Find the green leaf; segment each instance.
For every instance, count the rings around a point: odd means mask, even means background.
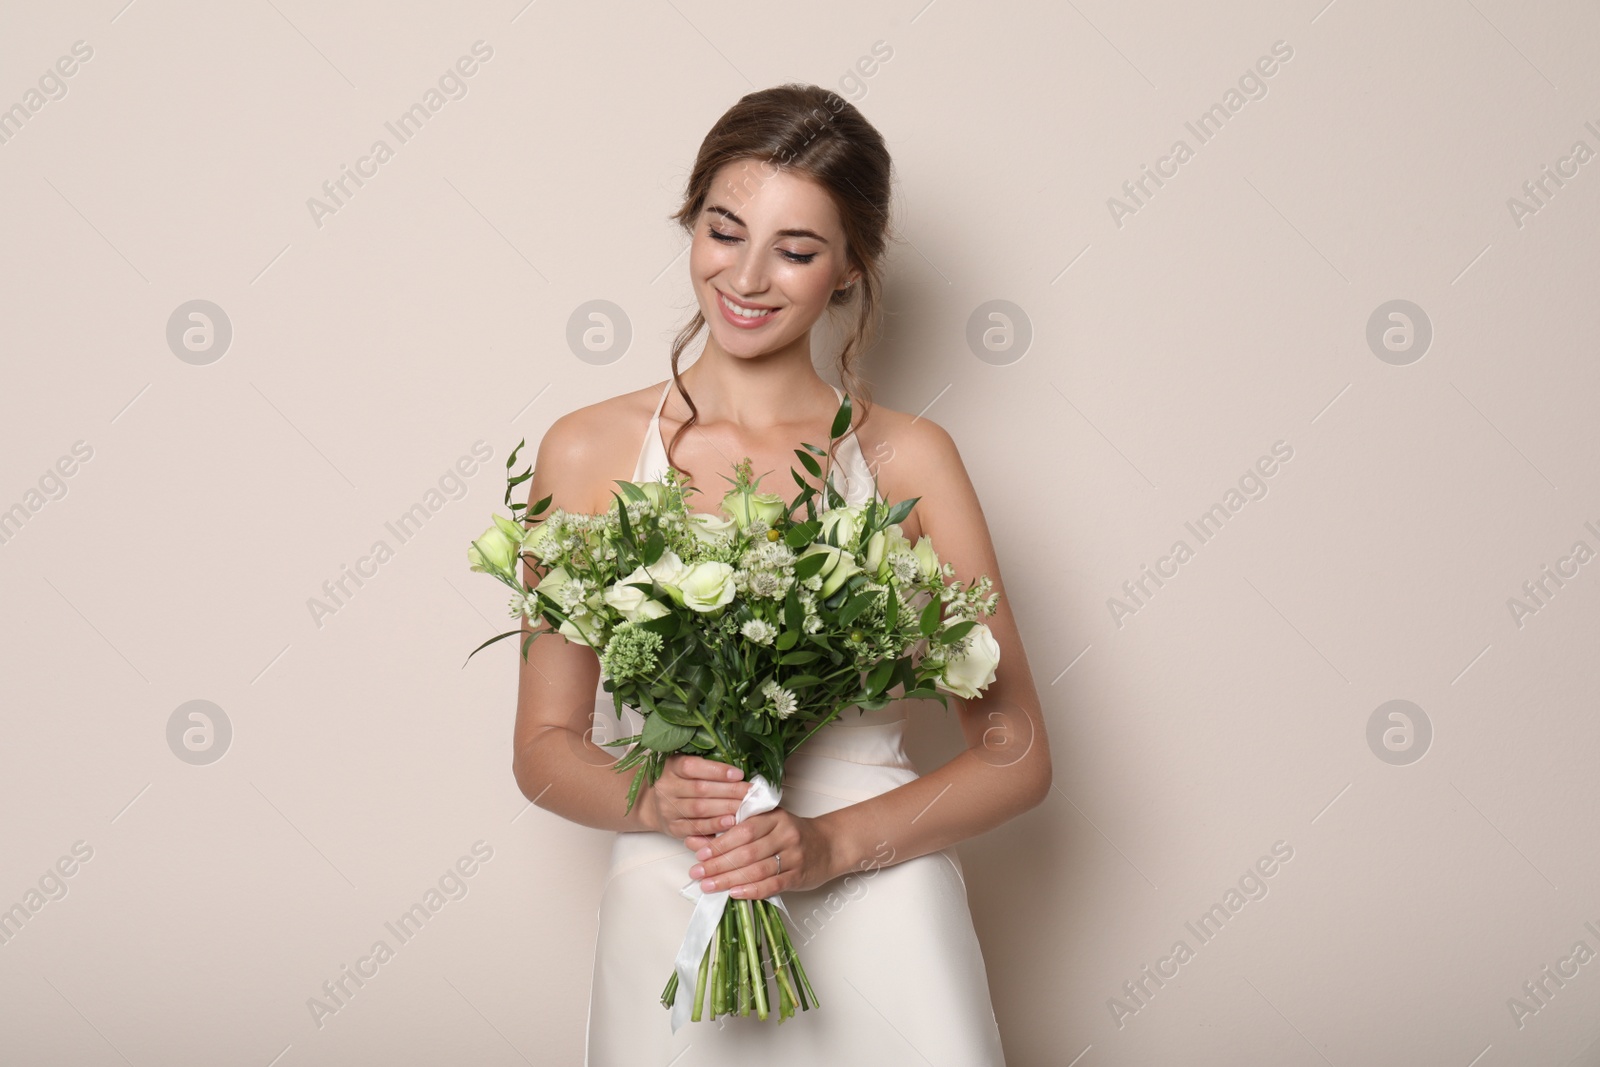
[[[775,640],[774,645],[775,649],[779,651],[785,651],[793,647],[799,638],[799,631],[791,630],[786,630]]]
[[[792,549],[799,549],[810,544],[815,538],[821,527],[821,521],[813,519],[798,523],[791,527],[785,537],[785,544]]]
[[[820,653],[812,650],[798,650],[783,655],[779,660],[780,665],[797,665],[811,662],[819,658]]]
[[[629,481],[619,479],[615,479],[618,485],[622,487],[623,493],[627,496],[630,501],[637,502],[647,501],[648,497],[637,485]]]
[[[846,392],[843,396],[838,410],[833,421],[830,433],[830,438],[838,438],[844,435],[850,426],[851,418],[852,404],[850,395]]]
[[[798,634],[802,629],[804,611],[800,602],[798,584],[790,588],[786,597],[785,606],[785,625],[787,630]]]
[[[801,674],[782,680],[779,684],[788,689],[795,690],[820,683],[821,679],[817,676],[809,674]]]
[[[867,690],[874,698],[883,692],[895,668],[897,660],[885,660],[872,668],[867,677]]]
[[[698,725],[698,721],[682,702],[671,700],[657,702],[650,718],[661,717],[673,725],[692,728]]]
[[[936,598],[930,601],[921,612],[919,623],[920,633],[924,636],[930,636],[936,631],[940,623],[942,602]]]
[[[967,620],[955,624],[942,631],[939,636],[941,643],[952,644],[959,640],[972,630],[978,623],[974,620]]]
[[[812,475],[821,477],[821,467],[811,455],[801,450],[797,449],[795,452],[802,464]]]
[[[619,513],[621,533],[624,544],[633,544],[634,538],[625,503],[619,495],[613,494],[617,502],[616,506]]]
[[[651,531],[645,546],[643,562],[646,567],[652,566],[659,561],[665,549],[665,539],[659,528]]]
[[[874,602],[877,594],[873,592],[855,594],[845,605],[838,616],[839,625],[847,626]]]
[[[895,504],[890,510],[885,522],[885,526],[901,522],[908,515],[921,497],[913,497]]]
[[[895,587],[891,585],[886,597],[885,626],[888,631],[893,632],[897,627],[900,603],[900,598]]]
[[[675,614],[669,614],[641,622],[634,623],[634,627],[659,634],[665,638],[670,638],[674,636],[681,619]],[[663,654],[664,659],[668,658]]]
[[[665,753],[675,752],[685,746],[696,735],[693,728],[672,723],[658,713],[646,716],[641,736],[640,744],[654,751]]]
[[[795,564],[794,575],[797,584],[802,582],[819,573],[822,568],[828,560],[828,555],[824,553],[819,553],[814,555],[799,559]]]

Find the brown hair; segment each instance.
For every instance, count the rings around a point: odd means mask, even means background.
[[[875,338],[882,295],[882,259],[888,238],[892,164],[882,136],[853,105],[835,93],[810,84],[788,83],[745,95],[718,119],[700,145],[680,209],[671,216],[692,236],[718,170],[730,162],[750,160],[809,178],[829,193],[839,213],[846,240],[848,262],[860,273],[857,282],[830,295],[829,311],[856,301],[855,320],[838,356],[838,371],[844,391],[851,397],[855,427],[870,414],[870,391],[856,366]],[[707,323],[698,307],[692,319],[677,334],[671,352],[672,375],[691,412],[667,445],[668,463],[679,439],[697,420],[699,414],[681,379],[679,364],[683,351]]]

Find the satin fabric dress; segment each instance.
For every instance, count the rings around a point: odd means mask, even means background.
[[[586,1067],[814,1067],[821,1064],[949,1065],[956,1067],[1004,1065],[983,957],[971,919],[960,860],[950,848],[895,863],[890,842],[878,846],[870,865],[807,891],[781,893],[793,921],[788,929],[820,1004],[783,1021],[735,1016],[685,1023],[675,1035],[660,998],[695,905],[681,894],[696,859],[681,841],[661,832],[617,832],[600,901],[586,1038]],[[897,701],[875,713],[852,708],[806,741],[786,762],[780,806],[799,816],[814,817],[885,792],[918,777],[902,743],[908,706]],[[865,503],[874,493],[872,476],[853,431],[840,445],[833,483],[849,503]],[[658,417],[673,383],[666,382],[639,456],[634,480],[656,480],[668,467]],[[612,697],[596,689],[596,743],[639,733],[641,718],[629,707],[619,722]]]

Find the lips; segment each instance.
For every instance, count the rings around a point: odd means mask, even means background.
[[[716,290],[717,302],[724,318],[735,326],[748,329],[763,325],[776,316],[783,309],[753,305],[734,299],[721,291]]]

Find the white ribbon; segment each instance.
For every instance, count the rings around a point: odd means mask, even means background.
[[[696,902],[685,937],[676,955],[675,964],[678,982],[671,1014],[672,1029],[674,1034],[690,1016],[700,964],[714,935],[729,898],[729,889],[708,893],[701,889],[699,879],[693,879],[679,891],[685,897]],[[750,785],[735,814],[735,825],[754,815],[774,809],[778,806],[781,792],[759,773],[750,778]],[[787,920],[790,916],[780,893],[766,898],[776,906]]]

